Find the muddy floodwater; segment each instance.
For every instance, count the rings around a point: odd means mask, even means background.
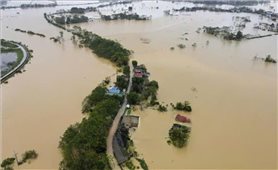
[[[276,169],[277,163],[277,64],[268,64],[260,60],[254,60],[254,56],[265,58],[269,54],[277,60],[277,35],[264,38],[237,42],[224,41],[219,38],[196,32],[199,27],[208,26],[233,26],[233,16],[250,16],[251,21],[242,32],[246,34],[266,34],[269,32],[254,30],[251,26],[262,19],[256,15],[202,12],[184,13],[174,16],[165,16],[162,12],[170,6],[171,2],[151,1],[135,3],[134,7],[144,14],[144,9],[154,17],[149,21],[112,21],[106,22],[98,20],[77,25],[107,38],[118,40],[125,47],[134,51],[132,58],[146,65],[151,74],[151,78],[159,82],[158,100],[166,104],[187,100],[191,103],[193,112],[189,114],[185,113],[179,113],[192,119],[192,131],[188,145],[182,149],[177,149],[167,143],[168,131],[174,122],[177,112],[170,109],[164,114],[151,109],[138,110],[133,113],[140,116],[140,126],[132,135],[138,153],[144,157],[150,169]],[[30,164],[20,168],[57,169],[61,158],[58,148],[59,138],[70,124],[78,122],[82,119],[81,108],[81,102],[99,82],[117,70],[110,63],[97,57],[89,50],[76,47],[70,39],[70,34],[64,33],[64,43],[56,44],[48,39],[52,36],[58,36],[60,29],[48,24],[43,18],[43,12],[54,12],[53,7],[44,9],[10,10],[2,11],[2,35],[5,39],[19,41],[27,45],[35,52],[30,64],[25,65],[26,72],[10,79],[8,84],[2,85],[3,157],[11,156],[15,152],[19,154],[29,149],[35,149],[39,154],[39,158]],[[16,28],[23,29],[45,34],[47,38],[32,36],[12,31]],[[184,44],[186,48],[178,49],[177,44]],[[198,45],[192,48],[193,43]],[[175,47],[174,51],[169,49]]]

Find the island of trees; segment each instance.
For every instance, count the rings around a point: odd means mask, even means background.
[[[169,139],[168,143],[170,143],[174,145],[176,147],[181,148],[185,146],[187,144],[191,130],[191,128],[184,125],[177,124],[173,124],[173,125],[169,131]]]
[[[203,28],[204,32],[207,32],[205,33],[210,34],[215,36],[219,36],[226,40],[237,40],[237,41],[241,40],[245,37],[241,31],[237,31],[236,33],[231,32],[229,28],[230,27],[208,27],[204,26]]]
[[[15,31],[18,32],[26,33],[30,35],[36,35],[42,37],[47,37],[45,35],[40,33],[36,33],[32,31],[29,30],[29,31],[24,30],[17,28],[16,27]]]

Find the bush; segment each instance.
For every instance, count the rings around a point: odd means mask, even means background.
[[[158,110],[158,111],[163,112],[167,112],[167,107],[163,106],[164,105],[159,105]]]
[[[144,159],[142,159],[136,158],[140,164],[141,168],[144,170],[148,170],[149,169],[147,164]]]
[[[1,164],[1,167],[5,169],[5,170],[8,169],[12,169],[12,167],[15,161],[15,158],[7,158],[3,160]]]
[[[134,68],[137,67],[138,63],[135,59],[134,61],[133,59],[132,64]]]
[[[28,150],[30,151],[26,151],[26,152],[22,154],[22,161],[21,159],[20,164],[27,162],[29,160],[36,159],[38,157],[38,153],[34,150]]]
[[[189,102],[185,101],[184,103],[179,102],[175,104],[177,105],[174,106],[174,109],[182,111],[191,112],[192,110],[191,106],[190,106]]]

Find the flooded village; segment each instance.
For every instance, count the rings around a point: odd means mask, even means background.
[[[6,169],[155,169],[277,169],[277,48],[278,20],[277,1],[270,0],[252,1],[197,0],[177,1],[68,1],[58,0],[34,1],[1,0],[1,22],[2,26],[1,39],[1,134],[0,147],[1,168]]]

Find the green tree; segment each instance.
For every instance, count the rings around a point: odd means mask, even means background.
[[[14,169],[12,167],[15,161],[15,158],[7,158],[3,160],[1,164],[1,167],[5,169],[3,170]]]
[[[135,59],[134,61],[133,59],[132,64],[134,68],[137,67],[138,63]]]
[[[238,31],[236,35],[236,39],[239,40],[241,40],[243,37],[243,33],[240,31]]]
[[[116,85],[120,90],[127,89],[128,85],[128,81],[126,76],[122,75],[121,76],[117,76],[117,79],[115,85],[116,83]]]
[[[140,101],[140,96],[135,92],[130,92],[127,96],[128,103],[134,105],[138,104]]]

